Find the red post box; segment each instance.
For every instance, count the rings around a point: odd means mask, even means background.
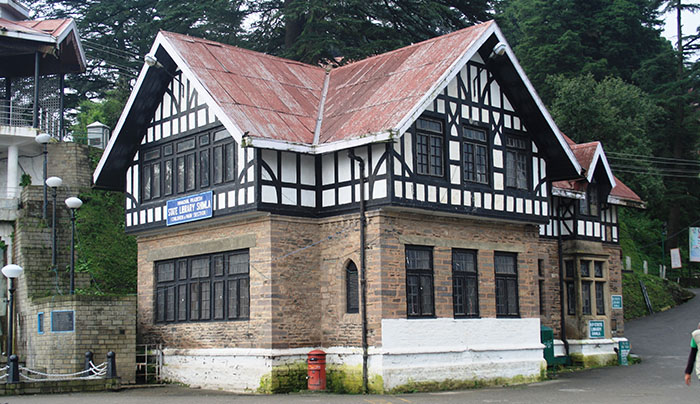
[[[308,367],[307,369],[308,373],[308,390],[326,390],[326,373],[325,369],[326,363],[326,353],[320,350],[314,350],[308,353],[307,363]]]

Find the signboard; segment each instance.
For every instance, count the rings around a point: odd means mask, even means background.
[[[689,241],[690,245],[689,250],[689,262],[700,262],[700,227],[690,227],[689,230]]]
[[[605,338],[604,325],[604,320],[589,320],[588,325],[589,334],[589,338],[594,339],[600,339]]]
[[[622,340],[624,341],[619,341],[618,354],[618,361],[619,365],[623,366],[627,366],[629,365],[628,360],[628,356],[630,352],[630,341],[626,341]]]
[[[66,310],[64,311],[51,311],[51,332],[74,332],[74,311],[70,310],[71,311]]]
[[[614,309],[623,309],[623,302],[622,295],[613,295],[611,296],[612,300],[611,308]]]
[[[679,248],[675,248],[670,250],[671,260],[671,266],[673,269],[677,269],[682,267],[681,262],[680,250]]]
[[[201,193],[167,201],[166,214],[167,226],[185,223],[212,217],[212,191]]]

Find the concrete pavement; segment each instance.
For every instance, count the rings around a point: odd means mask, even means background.
[[[587,370],[574,373],[559,373],[555,379],[539,383],[510,387],[448,392],[377,396],[313,394],[298,394],[267,396],[238,395],[223,392],[209,391],[173,386],[123,390],[115,393],[85,393],[48,396],[44,395],[0,398],[0,403],[37,403],[78,404],[82,403],[115,404],[147,403],[152,404],[234,403],[249,404],[291,404],[314,403],[359,404],[412,404],[503,403],[587,403],[628,403],[649,404],[672,403],[696,403],[700,401],[700,382],[694,375],[692,385],[688,388],[683,381],[683,373],[689,350],[690,333],[700,323],[700,297],[696,297],[689,302],[673,309],[626,323],[626,335],[632,344],[632,352],[640,355],[643,360],[641,364],[627,367],[615,367]]]

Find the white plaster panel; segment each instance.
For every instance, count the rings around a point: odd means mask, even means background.
[[[374,181],[372,193],[372,197],[375,199],[379,199],[384,198],[387,196],[387,182],[384,178],[380,180]],[[368,184],[365,185],[368,186]]]
[[[596,237],[600,237],[601,233],[601,230],[600,223],[596,222],[594,223],[593,232],[593,236]]]
[[[315,207],[316,205],[315,195],[316,195],[314,191],[306,190],[302,190],[301,193],[301,205],[307,207]]]
[[[154,211],[154,220],[157,222],[162,220],[162,208],[155,208]]]
[[[227,203],[229,208],[237,206],[236,205],[235,190],[232,190],[227,192]]]
[[[377,169],[376,170],[377,175],[382,175],[386,173],[386,163],[387,159],[381,160],[382,157],[385,153],[385,146],[381,144],[376,144],[372,146],[372,160],[374,165],[373,170]],[[377,164],[380,160],[382,161],[378,168]]]
[[[477,208],[481,208],[482,206],[482,194],[479,192],[474,192],[473,195],[474,202],[474,206]]]
[[[547,215],[549,211],[549,207],[548,202],[544,201],[546,202],[542,202],[542,211],[541,209],[542,215]]]
[[[132,219],[133,225],[138,225],[139,223],[138,219],[139,217],[138,212],[132,212]]]
[[[449,83],[447,89],[448,96],[453,97],[458,97],[457,86],[457,80],[456,75]]]
[[[529,215],[533,213],[533,209],[532,204],[533,206],[533,201],[529,199],[525,201],[525,213]]]
[[[313,156],[305,155],[301,155],[300,158],[301,177],[300,182],[305,185],[315,185],[315,160]]]
[[[469,112],[468,105],[464,105],[464,103],[461,107],[461,118],[465,120],[468,120],[469,118]]]
[[[499,146],[501,146],[502,145],[501,138],[499,134],[495,134],[494,139],[494,145]],[[502,163],[501,164],[501,169],[502,167]],[[502,161],[502,159],[500,160]]]
[[[142,223],[146,223],[146,212],[145,210],[141,210],[139,213],[140,217],[139,218],[139,223],[144,224]]]
[[[206,124],[207,116],[206,110],[205,109],[201,109],[197,111],[197,121],[200,127]]]
[[[427,198],[429,202],[436,202],[437,200],[437,187],[428,185],[430,186],[427,187],[428,191],[428,198]]]
[[[514,111],[514,110],[509,100],[506,95],[503,95],[503,109],[507,110],[508,111]]]
[[[405,152],[404,161],[409,170],[413,171],[413,158],[412,141],[412,137],[411,133],[406,132],[403,137],[404,139],[404,150]]]
[[[127,214],[125,219],[126,221],[126,227],[128,227],[132,226],[131,214]]]
[[[450,135],[454,137],[458,136],[457,126],[455,124],[451,124],[450,127]],[[450,102],[450,109],[452,110],[453,114],[456,113],[456,105],[454,102]]]
[[[504,114],[504,127],[509,129],[512,128],[512,124],[511,117],[509,114]]]
[[[222,209],[226,207],[226,194],[224,193],[222,193],[217,195],[217,202],[216,209]]]
[[[282,199],[281,197],[281,203],[285,205],[297,205],[297,192],[295,188],[282,187],[281,190]]]
[[[452,189],[451,192],[451,204],[454,205],[461,205],[461,198],[462,192],[458,189]]]
[[[446,113],[445,112],[445,104],[444,100],[440,99],[438,99],[437,102],[437,113],[442,114]]]
[[[400,176],[403,174],[402,171],[402,166],[401,161],[397,158],[399,157],[394,157],[394,175],[396,176]]]
[[[516,130],[520,130],[521,128],[520,124],[520,120],[519,118],[514,116],[513,119],[513,128]]]
[[[402,182],[398,181],[394,181],[394,195],[399,198],[403,198],[403,191]]]
[[[414,183],[407,182],[406,184],[405,182],[405,195],[406,199],[414,199],[414,194],[415,196],[414,190],[415,188]]]
[[[147,211],[147,222],[149,223],[153,222],[154,215],[153,210],[152,208],[148,208]]]
[[[277,175],[277,152],[272,150],[262,150],[262,160],[269,166],[271,171],[272,171],[272,175]],[[269,170],[262,169],[261,176],[262,180],[271,180],[273,179],[268,171]]]
[[[322,184],[324,185],[335,184],[335,177],[334,154],[332,153],[322,155]]]
[[[516,212],[519,213],[524,213],[524,209],[523,200],[522,198],[516,198]]]
[[[458,165],[450,165],[450,182],[453,184],[461,184],[461,167]]]
[[[460,160],[460,142],[456,141],[450,141],[449,144],[449,158],[452,160]]]
[[[582,220],[578,220],[577,223],[577,230],[578,235],[585,235],[585,222]]]
[[[493,163],[494,167],[499,168],[503,168],[503,154],[502,150],[493,149]]]
[[[425,201],[425,186],[422,184],[416,184],[416,199],[420,201]]]
[[[345,187],[340,187],[338,193],[338,203],[339,205],[351,203],[352,201],[352,190],[351,186],[343,186]]]
[[[514,198],[511,196],[507,196],[506,201],[506,211],[511,212],[515,211],[514,210]]]
[[[534,211],[535,215],[540,215],[540,204],[539,202],[535,202],[534,205]],[[546,211],[545,211],[541,213],[544,214],[542,215],[546,214]]]
[[[335,193],[333,189],[329,189],[327,190],[323,190],[322,195],[322,206],[325,207],[334,206],[335,204]]]
[[[501,93],[500,88],[497,82],[495,80],[491,82],[490,94],[491,98],[491,105],[497,108],[501,108],[501,102],[500,97]]]
[[[586,221],[586,235],[590,237],[594,235],[593,232],[593,222],[589,221]]]
[[[481,121],[485,123],[489,123],[490,122],[489,115],[489,111],[486,109],[482,109],[481,112]]]
[[[495,173],[493,174],[494,178],[494,190],[500,191],[504,190],[504,182],[503,173]]]
[[[297,183],[296,154],[288,152],[281,152],[281,181],[288,183]],[[284,195],[284,192],[281,193]]]
[[[480,109],[476,107],[471,107],[471,119],[477,121],[481,121],[480,116],[480,112],[479,114]]]
[[[494,209],[499,211],[503,211],[504,209],[504,195],[500,194],[496,194],[494,198]]]
[[[438,191],[439,201],[439,202],[443,204],[447,204],[448,203],[448,199],[449,191],[448,189],[444,187],[440,187]]]
[[[491,114],[493,118],[493,123],[496,125],[498,125],[500,121],[501,118],[501,114],[499,112],[491,111]]]
[[[250,204],[254,203],[255,201],[254,185],[246,188],[247,192],[246,191],[247,197],[247,203]]]
[[[492,203],[493,195],[489,193],[484,193],[483,198],[483,205],[484,209],[492,210]]]
[[[245,197],[245,189],[239,189],[238,192],[238,205],[245,205],[246,200]]]
[[[467,206],[471,206],[472,204],[472,195],[471,191],[464,191],[464,205]]]
[[[617,223],[618,216],[617,212],[617,208],[616,206],[612,206],[612,223]]]
[[[617,241],[618,236],[617,231],[617,227],[612,227],[612,239],[613,241]]]

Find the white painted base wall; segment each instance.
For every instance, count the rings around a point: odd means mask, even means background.
[[[627,338],[614,338],[610,339],[594,339],[572,340],[568,340],[570,353],[577,353],[581,354],[585,357],[599,355],[617,355],[616,349],[620,341],[627,341]],[[565,356],[565,348],[562,340],[558,340],[554,339],[554,352],[555,356]]]
[[[509,379],[519,376],[536,379],[545,364],[539,332],[540,324],[538,319],[438,319],[416,320],[397,319],[382,321],[382,347],[371,347],[369,351],[369,377],[381,375],[386,390],[412,382],[423,382],[453,380],[485,380],[499,378]],[[164,349],[163,377],[169,380],[205,388],[244,392],[256,391],[260,385],[260,380],[276,366],[305,361],[307,353],[316,347],[283,350],[261,349]],[[336,347],[318,347],[326,352],[328,364],[356,366],[362,364],[362,353],[360,348]]]

